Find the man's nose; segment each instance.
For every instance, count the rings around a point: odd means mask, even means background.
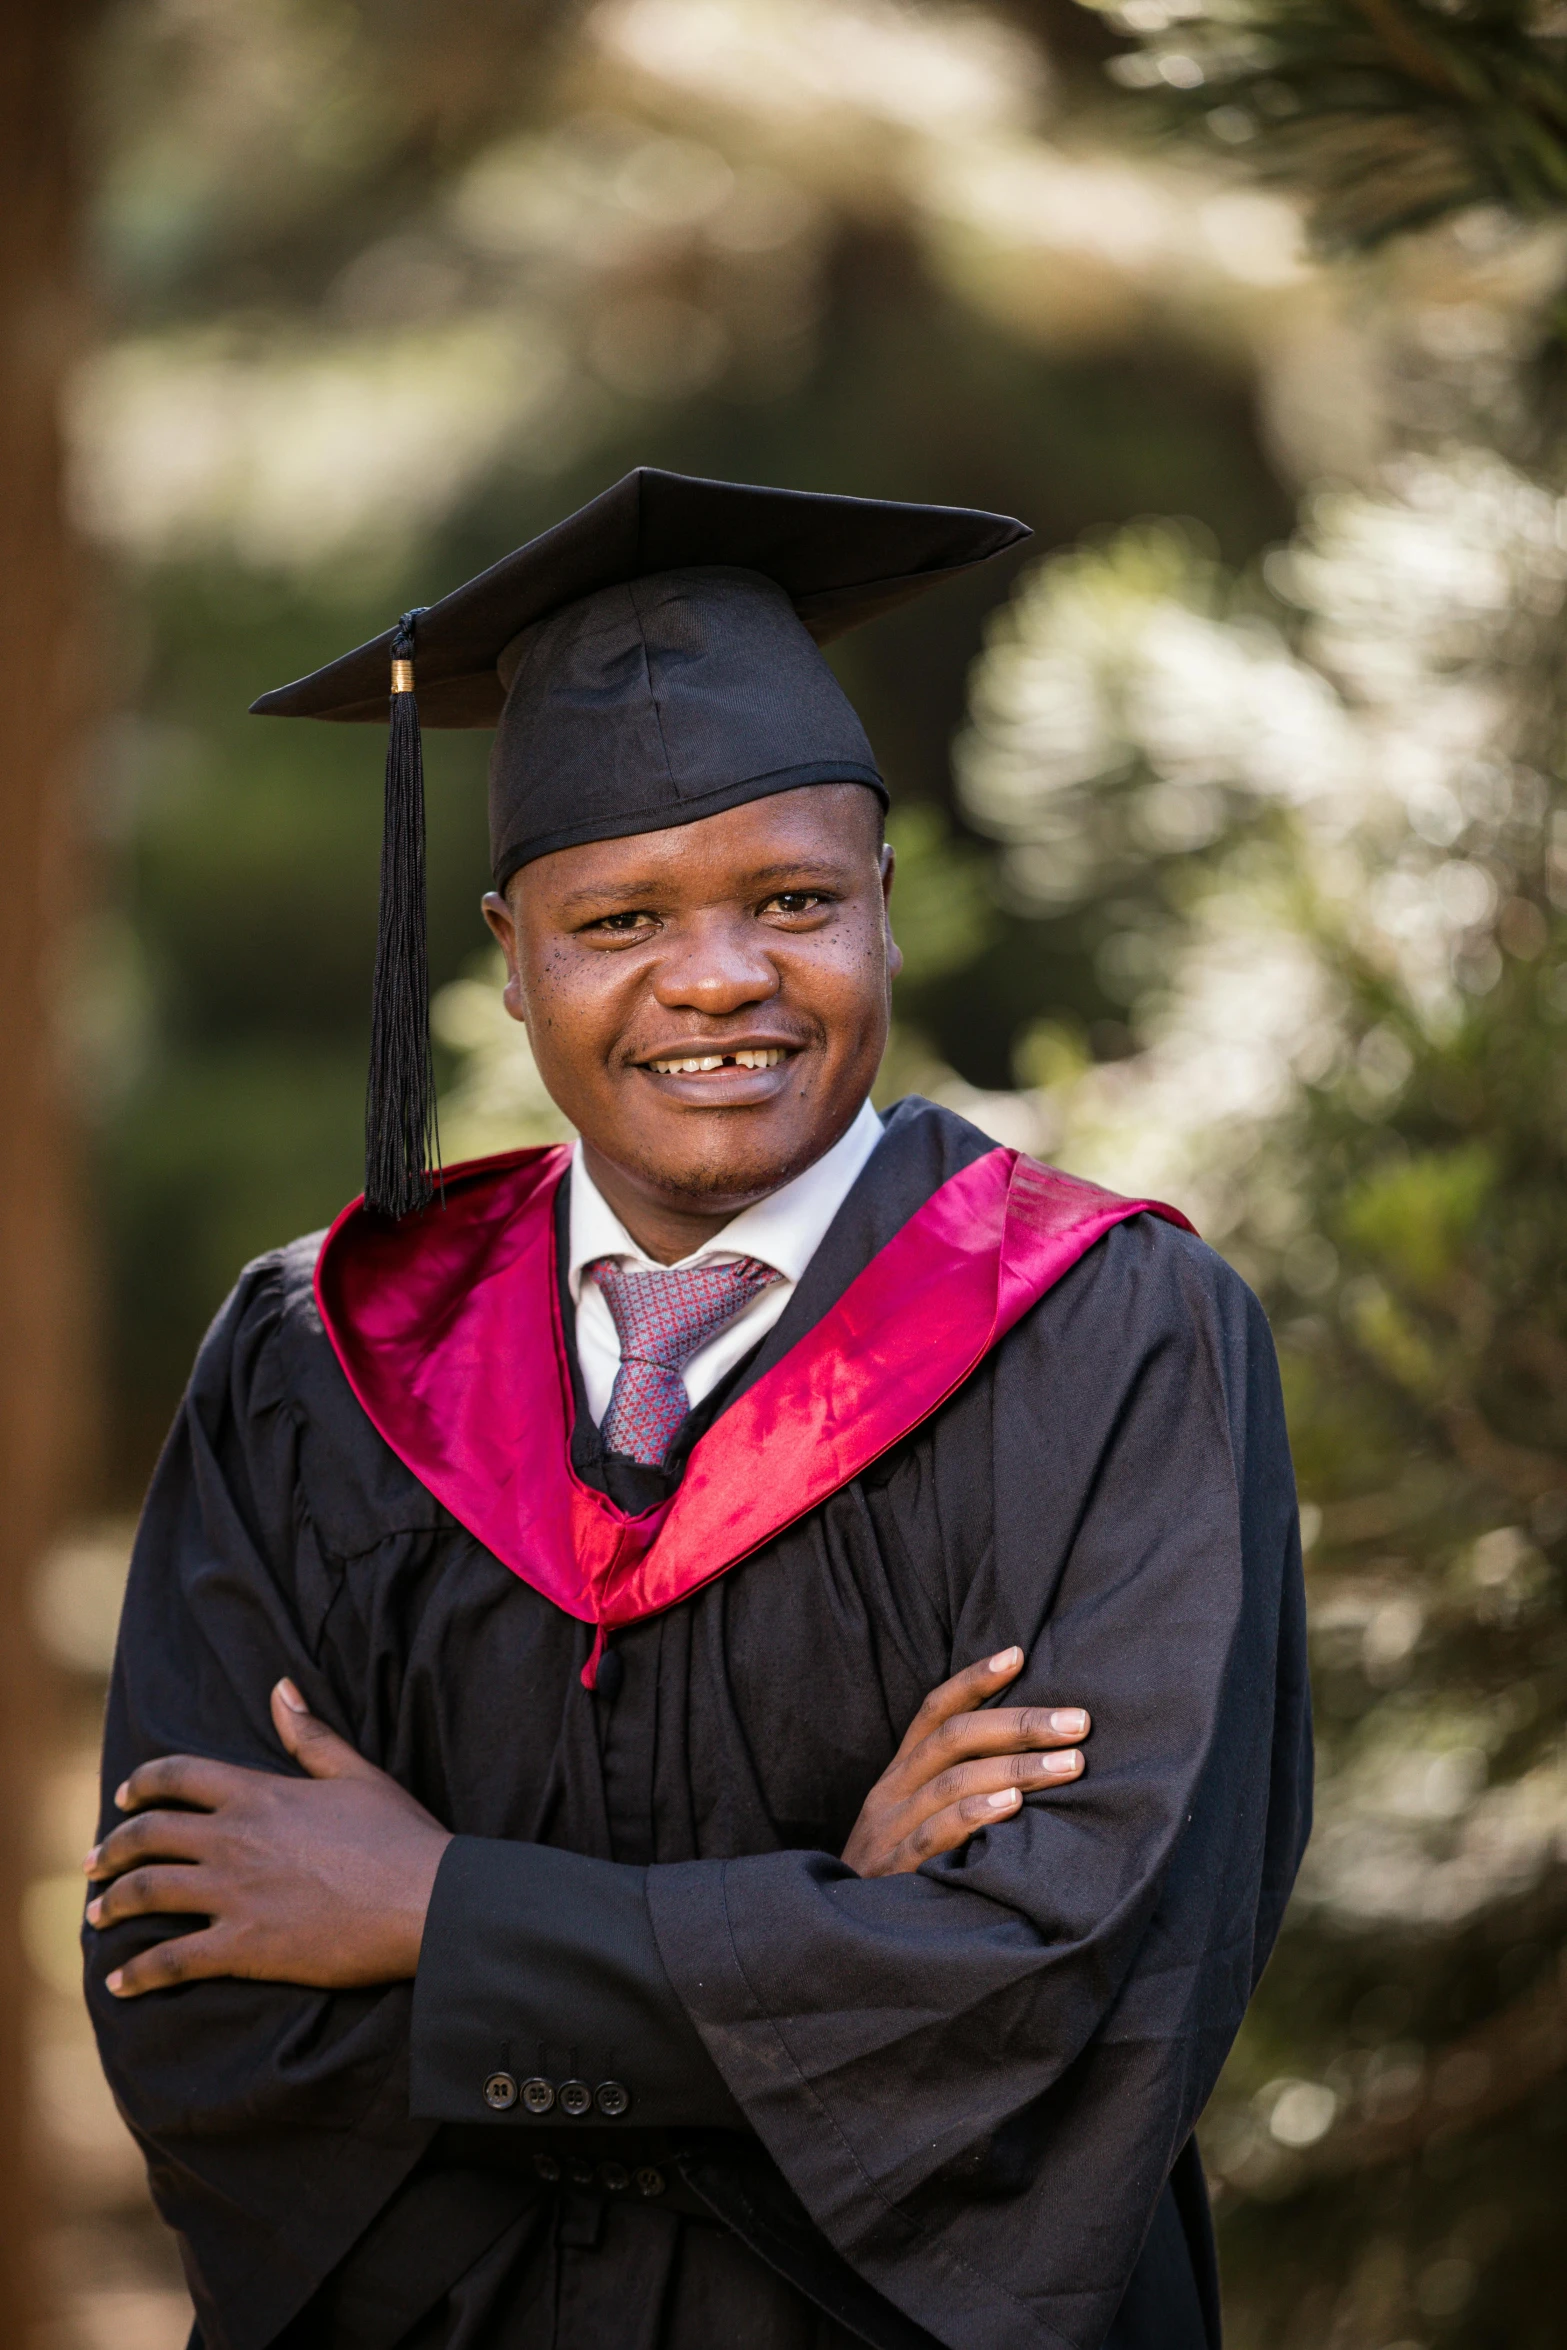
[[[668,939],[667,951],[660,957],[653,985],[657,1001],[668,1009],[687,1008],[718,1018],[777,995],[781,984],[778,970],[751,926],[721,919],[687,925]]]

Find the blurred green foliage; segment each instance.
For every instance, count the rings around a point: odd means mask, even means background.
[[[1336,1225],[1345,1244],[1363,1259],[1381,1266],[1423,1301],[1434,1301],[1456,1281],[1463,1254],[1498,1173],[1486,1145],[1477,1144],[1443,1152],[1426,1152],[1405,1161],[1375,1166],[1344,1194]]]
[[[1524,218],[1549,217],[1567,209],[1567,37],[1555,12],[1517,0],[1241,0],[1211,7],[1198,0],[1088,0],[1143,46],[1117,60],[1118,77],[1130,88],[1156,91],[1163,116],[1207,131],[1225,147],[1245,149],[1264,174],[1310,188],[1317,228],[1331,248],[1362,249],[1468,209],[1492,204]]]
[[[1310,1095],[1292,1145],[1309,1164],[1314,1230],[1334,1235],[1340,1263],[1307,1301],[1273,1278],[1298,1466],[1317,1536],[1311,1556],[1323,1816],[1302,1897],[1209,2129],[1238,2194],[1226,2204],[1226,2261],[1244,2293],[1242,2342],[1460,2341],[1479,2350],[1545,2350],[1556,2338],[1557,2216],[1567,2170],[1563,1949],[1567,1928],[1562,1722],[1567,1703],[1567,1295],[1561,1246],[1567,1126],[1567,923],[1557,916],[1539,956],[1509,966],[1443,1046],[1417,1052],[1396,1103],[1369,1121],[1330,1087]],[[1324,2084],[1335,2103],[1321,2140],[1300,2148],[1267,2120],[1280,2076]]]

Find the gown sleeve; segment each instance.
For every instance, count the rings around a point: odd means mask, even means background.
[[[991,1443],[955,1477],[994,1486],[995,1542],[955,1611],[954,1664],[1021,1641],[1028,1664],[1007,1700],[1086,1704],[1095,1719],[1086,1774],[916,1874],[864,1881],[828,1854],[790,1851],[651,1867],[648,1898],[665,1967],[762,2143],[827,2239],[889,2302],[962,2350],[1097,2350],[1110,2328],[1161,2195],[1228,2050],[1276,1930],[1308,1828],[1309,1741],[1298,1523],[1276,1366],[1263,1313],[1239,1279],[1197,1241],[1145,1216],[1116,1229],[1025,1318],[992,1359]]]
[[[745,2131],[750,2127],[668,1979],[651,1925],[645,1869],[535,1844],[456,1835],[443,1855],[425,1924],[413,2003],[410,2093],[417,2117],[525,2134],[534,2124],[560,2125],[554,2097],[563,2076],[580,2082],[597,2097],[590,2121],[623,2121],[630,2127]],[[546,2083],[552,2103],[531,2112],[529,2090]]]
[[[230,1979],[197,1982],[123,2002],[106,1992],[104,1976],[144,1947],[191,1928],[189,1917],[136,1918],[84,1937],[87,1998],[110,2086],[147,2159],[155,2202],[178,2237],[202,2337],[211,2350],[256,2350],[272,2340],[411,2172],[432,2132],[409,2120],[407,2057],[410,1986],[332,1993]],[[270,1726],[268,1694],[281,1673],[292,1673],[322,1716],[351,1738],[355,1730],[315,1662],[314,1645],[329,1597],[298,1494],[295,1423],[272,1358],[283,1298],[279,1260],[251,1267],[209,1334],[150,1490],[133,1556],[108,1707],[100,1835],[117,1820],[110,1793],[143,1760],[184,1751],[278,1772],[295,1772]]]

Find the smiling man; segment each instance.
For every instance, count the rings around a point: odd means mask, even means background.
[[[628,1227],[643,1226],[660,1262],[682,1259],[748,1210],[752,1221],[728,1234],[725,1251],[739,1256],[760,1218],[783,1234],[803,1213],[794,1184],[814,1167],[810,1196],[834,1208],[882,1135],[868,1097],[887,1038],[888,982],[900,962],[886,919],[893,856],[883,843],[881,801],[861,784],[827,784],[787,789],[690,825],[549,855],[519,869],[507,895],[491,893],[485,914],[507,957],[506,1007],[528,1027],[545,1086],[582,1135],[584,1216],[606,1201]],[[782,1306],[763,1292],[741,1327],[751,1340]],[[584,1323],[579,1310],[579,1343],[594,1347],[605,1317]],[[786,1272],[797,1280],[820,1232],[803,1254]],[[573,1241],[573,1277],[585,1265]]]
[[[1275,1934],[1305,1834],[1308,1762],[1298,1538],[1276,1372],[1256,1301],[1169,1211],[1055,1175],[922,1101],[871,1109],[895,969],[883,779],[816,644],[1023,536],[998,516],[701,483],[645,471],[389,635],[257,707],[352,721],[393,710],[364,1201],[247,1271],[205,1344],[143,1515],[113,1683],[87,1940],[89,1994],[107,2068],[184,2255],[206,2350],[1215,2350],[1219,2314],[1195,2124]],[[425,722],[494,725],[491,927],[507,959],[506,1001],[580,1142],[430,1175],[416,677]]]

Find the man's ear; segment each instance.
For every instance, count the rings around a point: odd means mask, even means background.
[[[891,844],[884,842],[879,854],[880,876],[883,903],[889,980],[897,976],[903,966],[903,957],[892,931],[890,913],[890,901],[895,875],[895,852]]]
[[[481,909],[486,923],[501,949],[506,961],[507,976],[503,992],[503,1002],[509,1016],[526,1025],[526,1006],[521,974],[520,941],[517,919],[509,900],[497,891],[485,893]]]

